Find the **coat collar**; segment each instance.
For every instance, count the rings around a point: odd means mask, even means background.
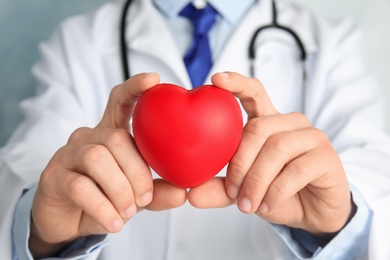
[[[182,58],[179,52],[162,15],[156,8],[151,0],[134,1],[133,5],[137,5],[137,8],[130,8],[130,13],[127,18],[127,24],[126,39],[129,50],[133,52],[148,56],[164,64],[175,75],[178,80],[178,84],[190,88],[191,84]],[[271,15],[272,5],[271,0],[261,0],[251,9],[243,20],[237,26],[221,53],[214,63],[208,78],[216,72],[229,70],[238,72],[247,76],[249,69],[248,50],[249,42],[254,32],[258,27],[266,25],[270,23],[272,19]],[[287,25],[291,24],[302,40],[308,53],[313,52],[317,49],[316,41],[313,36],[314,34],[305,29],[310,21],[307,17],[297,17],[289,8],[285,8],[284,2],[279,2],[278,9],[280,22]]]
[[[191,86],[190,80],[182,58],[176,47],[175,43],[161,13],[156,9],[151,0],[142,0],[138,1],[134,1],[133,5],[137,5],[137,7],[130,7],[130,11],[126,21],[127,25],[126,36],[126,40],[129,51],[152,57],[167,66],[177,77],[179,82],[178,83],[184,86]]]
[[[233,25],[237,23],[250,7],[256,2],[262,0],[239,0],[241,1],[233,0],[207,0],[208,3],[212,5],[225,20]],[[159,10],[169,19],[173,18],[178,16],[180,12],[185,6],[191,2],[196,2],[193,0],[153,0],[154,3]]]

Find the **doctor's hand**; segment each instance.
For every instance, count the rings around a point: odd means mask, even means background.
[[[242,139],[238,149],[228,165],[226,178],[215,178],[204,184],[189,191],[188,200],[194,207],[203,208],[225,207],[235,203],[243,213],[255,213],[269,222],[302,229],[318,236],[330,236],[341,229],[349,220],[355,209],[351,197],[348,182],[341,161],[325,134],[319,130],[312,127],[308,119],[300,113],[282,114],[278,113],[271,102],[263,86],[258,80],[247,78],[235,73],[220,73],[212,76],[212,83],[233,93],[240,101],[248,116],[248,121],[244,128]]]
[[[185,189],[178,188],[162,180],[153,180],[149,168],[140,155],[129,132],[129,122],[135,104],[141,93],[159,83],[159,77],[156,73],[135,75],[124,83],[113,88],[105,112],[101,121],[95,128],[80,128],[73,133],[65,146],[58,150],[42,173],[34,199],[32,210],[31,232],[29,243],[30,250],[36,258],[42,258],[54,254],[76,238],[96,234],[104,234],[121,230],[124,224],[140,210],[144,208],[151,210],[164,210],[180,206],[185,202],[187,193]]]

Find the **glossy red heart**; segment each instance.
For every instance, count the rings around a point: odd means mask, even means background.
[[[133,114],[133,132],[135,141],[140,153],[153,170],[167,181],[179,187],[188,188],[197,186],[214,177],[229,161],[235,152],[241,139],[243,124],[240,106],[235,98],[230,92],[211,85],[201,86],[189,91],[181,87],[170,84],[160,84],[145,92],[138,101]]]

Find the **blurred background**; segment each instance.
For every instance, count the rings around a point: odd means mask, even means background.
[[[48,38],[60,21],[71,15],[93,10],[109,0],[36,0],[32,1],[20,0],[0,0],[0,126],[0,146],[3,146],[22,118],[18,105],[21,100],[34,94],[34,80],[31,74],[31,67],[39,57],[38,50],[38,43]],[[365,34],[365,46],[368,64],[375,70],[388,101],[387,112],[387,129],[390,134],[390,52],[388,48],[390,44],[390,0],[293,0],[302,3],[325,16],[334,17],[347,16],[353,18],[361,27]]]

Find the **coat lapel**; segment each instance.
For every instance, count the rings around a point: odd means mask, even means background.
[[[167,80],[172,81],[177,84],[190,88],[191,84],[185,65],[163,17],[150,0],[143,0],[141,1],[136,1],[132,4],[138,7],[130,7],[130,13],[127,18],[127,24],[126,39],[130,55],[129,59],[130,63],[130,68],[132,75],[140,72],[151,71],[155,71],[163,76],[162,81]],[[137,59],[141,54],[143,61],[141,66]],[[164,73],[160,70],[164,67]],[[166,74],[170,75],[164,79]]]
[[[213,67],[209,73],[209,77],[217,72],[224,71],[232,71],[240,73],[249,77],[249,64],[248,53],[249,43],[254,31],[259,27],[271,22],[271,9],[270,0],[260,0],[249,12],[239,25],[237,25],[235,30],[232,33],[224,48],[220,53],[215,62]]]
[[[299,58],[300,52],[293,37],[284,31],[279,29],[268,29],[259,34],[255,41],[256,59],[254,63],[255,73],[255,77],[261,80],[267,92],[276,108],[283,113],[287,113],[293,111],[299,111],[303,112],[302,98],[305,93],[303,78],[302,64]],[[272,0],[260,0],[248,13],[239,25],[235,29],[221,54],[217,59],[214,66],[210,72],[209,77],[216,72],[223,71],[232,71],[237,72],[246,76],[250,76],[250,62],[248,56],[248,51],[251,39],[255,31],[260,27],[271,24],[272,18]],[[305,47],[310,60],[317,47],[316,42],[310,27],[310,18],[297,16],[296,12],[291,12],[291,8],[287,9],[284,2],[278,2],[277,8],[279,17],[279,23],[285,26],[292,28],[299,36]]]
[[[130,9],[130,13],[127,18],[126,40],[128,45],[131,74],[150,71],[154,71],[160,74],[163,82],[175,83],[190,89],[191,83],[181,55],[163,17],[150,0],[143,0],[133,2],[134,7]],[[285,104],[292,104],[286,100],[294,98],[298,103],[280,110],[284,111],[299,110],[298,105],[302,100],[291,95],[301,95],[299,78],[301,74],[300,65],[297,56],[298,50],[291,36],[280,30],[269,30],[265,35],[263,34],[256,40],[257,56],[255,67],[257,72],[255,76],[264,82],[267,90],[276,103]],[[241,23],[237,25],[213,66],[205,82],[210,83],[210,78],[214,73],[222,71],[234,71],[249,76],[250,63],[248,57],[249,44],[253,34],[259,27],[270,24],[272,11],[272,0],[260,0],[248,13]],[[283,2],[278,2],[279,19],[282,24],[292,27],[302,39],[309,54],[316,50],[315,40],[307,28],[310,22],[308,18],[297,17],[295,13],[287,11]],[[295,86],[290,82],[297,82]]]

